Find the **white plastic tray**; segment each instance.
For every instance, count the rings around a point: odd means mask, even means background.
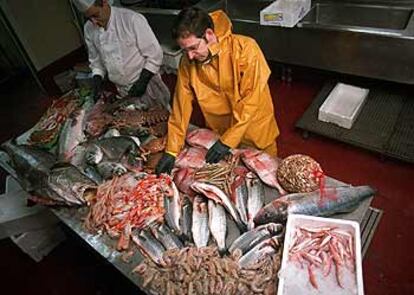
[[[341,83],[338,83],[331,92],[319,110],[318,119],[321,121],[335,124],[345,128],[350,129],[362,109],[370,89],[361,88]]]
[[[362,266],[360,231],[358,222],[337,219],[290,214],[287,220],[285,241],[284,245],[281,268],[279,272],[279,282],[277,295],[303,295],[303,292],[295,292],[295,290],[309,290],[306,294],[332,295],[343,294],[350,294],[364,295],[363,283]],[[335,279],[333,270],[328,277],[318,278],[319,289],[315,289],[309,284],[307,268],[301,269],[299,266],[295,272],[288,270],[288,263],[290,270],[293,264],[288,260],[288,254],[296,226],[323,227],[332,225],[339,229],[348,231],[353,234],[354,238],[355,268],[356,288],[351,292],[348,288],[342,289],[331,282]],[[329,279],[330,281],[334,288],[328,288]]]

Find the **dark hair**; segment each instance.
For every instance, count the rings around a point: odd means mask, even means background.
[[[95,0],[94,5],[97,6],[103,6],[103,0]]]
[[[193,34],[199,38],[203,37],[206,29],[209,28],[214,30],[214,25],[211,18],[207,12],[199,8],[195,7],[190,7],[182,10],[178,15],[176,19],[172,28],[172,37],[175,39],[188,37],[191,34]]]

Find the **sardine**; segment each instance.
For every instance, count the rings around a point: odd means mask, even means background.
[[[207,203],[202,196],[196,196],[193,202],[192,225],[192,234],[194,242],[197,247],[198,248],[207,246],[209,238],[210,233],[208,225],[208,212]]]
[[[246,180],[248,189],[248,198],[247,209],[248,215],[247,213],[248,221],[248,229],[250,230],[254,228],[254,222],[253,220],[256,215],[263,206],[264,204],[264,195],[265,193],[264,188],[262,182],[258,179],[257,178],[251,179],[247,178]]]
[[[224,207],[219,204],[215,204],[214,200],[208,199],[208,205],[209,225],[210,231],[217,244],[220,255],[224,255],[226,250],[225,239],[226,241],[227,226],[226,213]]]
[[[229,252],[232,253],[237,249],[240,249],[244,254],[251,249],[264,240],[268,239],[274,236],[279,236],[277,237],[282,238],[283,228],[282,224],[269,223],[264,225],[259,226],[243,234],[236,239],[229,248]]]
[[[191,231],[192,227],[192,209],[193,205],[189,199],[188,196],[184,196],[183,201],[182,212],[181,225],[182,235],[186,240],[191,241],[192,239]]]
[[[150,233],[145,230],[143,230],[137,235],[133,234],[132,239],[144,255],[148,257],[153,260],[156,264],[160,265],[164,265],[163,256],[165,249]]]
[[[225,193],[216,186],[201,182],[195,181],[191,187],[196,191],[202,194],[208,198],[211,199],[217,203],[223,205],[232,217],[236,223],[240,231],[245,232],[246,228],[245,224],[241,221],[240,217],[236,209],[231,201]]]
[[[254,219],[256,225],[269,223],[270,222],[282,222],[286,220],[288,215],[292,213],[317,216],[329,216],[338,213],[352,212],[358,205],[361,201],[375,194],[375,190],[369,186],[359,186],[355,187],[351,186],[343,186],[339,187],[335,187],[325,188],[322,195],[320,190],[308,193],[297,193],[284,196],[268,204],[260,210]]]
[[[182,211],[181,206],[182,204],[181,200],[181,196],[174,182],[171,182],[173,193],[172,197],[165,197],[164,199],[164,203],[166,210],[165,218],[167,222],[167,223],[174,232],[176,234],[180,236],[182,232],[180,227],[181,211]]]
[[[167,250],[172,249],[179,249],[183,247],[182,243],[179,239],[171,230],[167,225],[163,224],[162,224],[158,226],[151,226],[151,231],[154,236]]]
[[[34,191],[43,185],[46,180],[52,166],[55,164],[56,160],[55,156],[49,153],[34,147],[23,145],[17,145],[13,140],[9,140],[1,145],[1,148],[7,153],[11,160],[11,165],[16,172],[20,185],[28,192]]]
[[[86,119],[87,113],[91,110],[93,106],[93,102],[90,100],[86,100],[82,106],[74,112],[71,115],[66,121],[63,126],[59,136],[58,149],[58,156],[59,160],[68,162],[74,154],[75,148],[80,144],[86,141],[86,137],[83,131],[86,125]]]

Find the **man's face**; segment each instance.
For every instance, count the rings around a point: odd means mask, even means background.
[[[194,60],[200,62],[202,62],[206,61],[209,56],[208,43],[206,38],[204,36],[203,38],[199,38],[193,34],[191,34],[185,38],[181,38],[177,39],[177,42],[180,47],[183,51],[183,52],[187,54],[189,60]]]
[[[93,5],[85,12],[85,15],[91,22],[97,26],[105,28],[109,20],[110,14],[110,7],[107,2],[108,1],[103,1],[103,6]]]

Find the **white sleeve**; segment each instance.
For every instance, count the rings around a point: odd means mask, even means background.
[[[135,18],[134,16],[133,27],[134,31],[137,37],[137,45],[142,55],[146,61],[144,67],[146,69],[153,73],[158,73],[163,61],[163,52],[160,45],[147,21],[143,15],[137,14]]]
[[[92,34],[90,30],[88,28],[87,23],[84,28],[84,32],[85,40],[88,50],[88,53],[89,65],[92,71],[93,76],[94,75],[99,75],[103,78],[105,77],[105,73],[106,73],[105,67],[104,67],[99,53],[92,39]]]

